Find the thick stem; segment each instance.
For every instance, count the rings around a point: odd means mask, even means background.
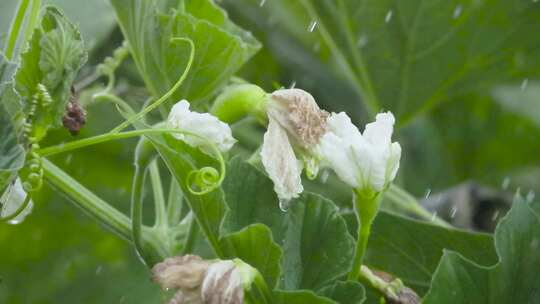
[[[43,163],[44,177],[50,184],[63,193],[78,207],[86,213],[117,235],[126,240],[131,241],[131,222],[128,217],[101,199],[92,192],[80,184],[70,176],[47,159],[43,158]],[[155,233],[151,229],[144,227],[141,232],[143,241],[150,244],[154,247],[159,249],[162,255],[165,251],[159,245],[160,240]]]
[[[358,221],[358,236],[356,245],[355,256],[353,261],[353,265],[348,277],[349,280],[357,280],[360,274],[362,262],[364,257],[368,242],[372,224],[378,212],[381,199],[380,198],[380,194],[372,195],[367,195],[355,192],[354,201],[354,206]]]

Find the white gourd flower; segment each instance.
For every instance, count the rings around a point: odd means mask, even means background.
[[[205,304],[239,304],[243,303],[244,297],[244,290],[242,276],[238,270],[235,263],[230,260],[226,260],[213,263],[208,270],[205,278],[202,284],[202,299]]]
[[[391,112],[377,114],[376,121],[366,125],[363,135],[352,122],[345,112],[337,113],[332,113],[327,122],[328,131],[322,137],[318,146],[318,151],[327,166],[333,169],[340,179],[360,192],[377,193],[383,190],[396,176],[401,155],[401,148],[398,142],[391,142],[395,118]]]
[[[221,121],[216,117],[208,113],[201,113],[190,111],[190,106],[188,100],[181,100],[173,106],[168,117],[168,123],[171,127],[196,134],[206,139],[215,145],[222,152],[227,152],[234,145],[236,141],[233,137],[229,125]],[[194,147],[202,147],[204,152],[207,145],[206,141],[198,137],[176,133],[172,135],[180,140],[181,140]]]
[[[0,213],[0,217],[7,217],[11,215],[19,209],[24,202],[27,194],[22,185],[20,178],[17,178],[13,185],[9,186],[3,194],[0,200],[3,203],[1,207]],[[29,202],[22,212],[12,219],[7,222],[13,224],[19,224],[24,220],[26,216],[30,214],[33,208],[33,202],[30,200]]]
[[[326,120],[328,113],[320,109],[311,95],[300,89],[285,89],[276,91],[271,94],[267,103],[267,114],[269,122],[264,138],[260,155],[265,170],[274,184],[274,189],[281,202],[290,200],[299,196],[303,189],[301,181],[301,174],[304,162],[312,175],[316,175],[317,166],[313,166],[311,151],[315,148],[321,136],[326,130]],[[302,161],[298,159],[297,154],[301,155]]]

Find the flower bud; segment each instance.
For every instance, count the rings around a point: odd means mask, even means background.
[[[238,271],[234,262],[230,260],[215,262],[209,268],[203,283],[202,286],[202,295],[203,303],[208,304],[239,304],[243,303],[244,295],[244,291],[242,277],[239,271]]]
[[[177,133],[172,135],[181,140],[194,147],[204,147],[208,144],[204,139],[216,145],[221,152],[227,152],[233,146],[236,141],[232,136],[232,133],[229,125],[221,121],[214,116],[208,113],[200,113],[189,111],[189,102],[185,100],[181,100],[172,107],[168,119],[168,123],[171,127],[186,131],[200,136],[203,138]]]
[[[13,184],[8,186],[3,193],[0,198],[1,207],[0,212],[0,218],[8,217],[14,214],[21,207],[25,200],[27,195],[26,191],[23,188],[20,178],[17,178]],[[33,208],[33,202],[30,200],[25,208],[16,216],[8,221],[8,223],[13,224],[19,224],[24,220],[26,216],[30,214]]]

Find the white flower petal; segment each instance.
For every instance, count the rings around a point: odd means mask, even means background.
[[[222,152],[226,152],[233,146],[236,141],[232,136],[231,128],[228,125],[209,113],[203,113],[193,112],[189,110],[189,104],[186,100],[182,100],[173,106],[168,118],[168,122],[171,127],[179,129],[196,134],[206,139],[217,146],[218,149]],[[207,145],[207,142],[203,139],[192,136],[180,134],[174,134],[175,137],[186,142],[188,144],[195,147],[203,147]]]
[[[264,139],[260,155],[265,170],[274,184],[274,190],[280,199],[285,200],[289,200],[297,197],[303,191],[303,187],[301,183],[301,174],[302,168],[295,156],[294,151],[288,139],[286,131],[274,119],[270,119],[267,131],[264,135]]]
[[[390,143],[395,119],[390,112],[378,114],[375,122],[366,125],[365,131],[362,135],[344,112],[337,114],[333,113],[328,119],[328,131],[322,138],[318,146],[318,151],[326,165],[333,169],[341,180],[356,189],[380,192],[394,179],[398,169],[401,149],[398,143]]]
[[[352,156],[351,148],[348,142],[332,133],[329,132],[322,137],[318,146],[318,150],[324,161],[327,166],[333,169],[340,179],[351,187],[356,188],[359,186],[357,175],[359,171]]]
[[[388,182],[392,182],[395,178],[398,170],[401,156],[401,147],[399,143],[395,142],[391,145],[390,151],[390,155],[388,163],[388,174],[387,178]]]
[[[21,182],[20,178],[17,178],[14,184],[8,187],[2,195],[1,201],[3,202],[2,208],[0,212],[1,217],[6,217],[11,215],[19,209],[24,202],[27,194],[24,190]],[[14,218],[8,221],[8,223],[13,224],[18,224],[22,222],[26,216],[30,214],[33,208],[33,203],[31,200],[21,213]]]
[[[363,134],[364,138],[372,144],[377,147],[385,147],[390,145],[393,128],[395,122],[395,118],[391,112],[384,113],[380,113],[376,115],[376,121],[366,125],[365,130]]]

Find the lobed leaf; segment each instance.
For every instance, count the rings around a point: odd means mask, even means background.
[[[531,208],[520,196],[516,196],[511,210],[499,224],[495,233],[495,244],[499,258],[499,262],[492,266],[483,266],[465,258],[456,252],[446,251],[434,276],[430,290],[425,298],[424,303],[539,303],[540,295],[540,256],[538,252],[540,241],[540,216],[535,210],[540,203],[535,202]]]

